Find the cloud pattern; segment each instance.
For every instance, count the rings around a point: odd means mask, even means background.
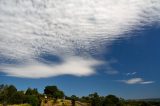
[[[65,71],[63,72],[54,70],[57,66],[53,64],[53,72],[50,74],[51,69],[49,65],[43,64],[37,60],[41,60],[41,55],[46,54],[52,54],[60,57],[64,62],[61,64],[68,65],[68,61],[76,58],[80,60],[75,62],[80,65],[79,66],[83,65],[84,59],[82,58],[87,57],[86,61],[90,61],[91,65],[86,65],[86,70],[90,70],[89,73],[93,73],[96,71],[90,66],[98,65],[102,62],[91,62],[94,61],[98,61],[93,58],[90,54],[95,52],[100,53],[102,49],[101,48],[103,44],[108,45],[112,44],[114,40],[124,37],[130,37],[126,33],[139,29],[143,26],[154,23],[154,22],[159,23],[160,21],[160,1],[158,0],[118,0],[0,0],[0,56],[7,60],[13,60],[17,61],[21,63],[16,66],[10,65],[0,65],[1,71],[14,76],[19,75],[21,66],[32,67],[43,66],[44,70],[46,70],[46,73],[50,73],[48,76],[54,76],[64,74],[69,74],[78,76],[80,75],[84,75],[88,72],[84,71],[80,71],[83,73],[80,74],[72,70],[66,73],[66,69],[60,69]],[[32,77],[31,70],[27,68],[23,69],[26,74],[21,76],[28,77]],[[34,72],[37,76],[41,77],[39,70]],[[79,61],[83,60],[83,62],[79,62]],[[28,64],[32,62],[32,65]],[[43,76],[47,77],[47,75]]]

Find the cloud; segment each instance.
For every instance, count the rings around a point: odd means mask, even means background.
[[[127,73],[124,75],[128,76],[131,76],[136,74],[138,72],[132,72],[131,73]]]
[[[155,82],[153,81],[143,81],[145,82],[141,82],[141,84],[150,84]]]
[[[41,0],[0,0],[0,56],[7,60],[14,60],[22,63],[18,66],[15,67],[18,69],[3,72],[9,73],[19,77],[21,75],[15,74],[16,70],[20,70],[23,64],[27,72],[27,67],[37,67],[37,63],[42,63],[36,60],[41,60],[41,55],[48,53],[49,54],[53,54],[59,57],[64,61],[67,57],[71,58],[74,56],[79,56],[79,58],[89,57],[94,58],[89,54],[103,52],[103,44],[108,45],[112,44],[114,40],[124,37],[131,37],[126,34],[134,30],[139,29],[143,26],[151,24],[155,22],[159,24],[160,20],[160,1],[158,0],[106,0]],[[42,66],[47,67],[47,64],[42,64]],[[55,69],[52,73],[58,73]],[[35,72],[39,75],[39,70]],[[105,51],[109,50],[106,47]],[[50,67],[45,69],[50,70]],[[32,62],[32,65],[28,64]],[[30,77],[34,77],[33,75]],[[46,75],[43,76],[46,77]]]
[[[91,59],[84,59],[77,57],[74,57],[64,60],[64,62],[57,64],[52,64],[48,65],[40,63],[32,64],[32,63],[25,65],[18,66],[16,65],[11,66],[5,65],[4,65],[0,67],[2,70],[0,71],[7,73],[8,76],[20,77],[25,78],[43,78],[55,76],[64,75],[68,75],[83,76],[87,76],[91,75],[95,73],[95,71],[93,67],[97,65],[102,64],[102,61],[99,61]]]
[[[20,60],[36,58],[41,54],[48,52],[59,56],[66,55],[74,55],[77,53],[77,49],[83,51],[93,50],[99,48],[98,43],[103,42],[109,43],[114,40],[120,37],[124,37],[126,32],[128,32],[138,27],[138,26],[142,26],[155,21],[160,21],[160,0],[128,0],[92,0],[67,0],[63,1],[51,0],[29,0],[25,1],[19,0],[1,0],[0,3],[0,54],[11,59],[22,59]]]
[[[153,81],[145,81],[141,78],[130,78],[132,79],[124,80],[118,80],[121,82],[128,84],[150,84],[155,82]]]

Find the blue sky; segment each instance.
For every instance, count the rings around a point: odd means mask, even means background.
[[[110,49],[109,53],[105,54],[103,56],[95,57],[98,58],[108,59],[117,61],[112,63],[112,67],[120,73],[113,75],[109,75],[105,73],[106,69],[99,69],[99,71],[94,75],[87,77],[77,77],[66,75],[56,77],[37,79],[19,78],[7,76],[5,76],[1,72],[1,78],[0,83],[3,84],[12,84],[16,85],[18,89],[23,90],[27,88],[28,87],[34,87],[38,88],[40,92],[43,92],[43,88],[47,85],[56,85],[60,88],[65,91],[66,94],[70,95],[75,94],[81,96],[86,95],[95,91],[101,94],[102,95],[113,94],[126,98],[149,98],[160,97],[159,88],[160,90],[160,84],[159,80],[160,80],[159,76],[160,72],[159,73],[160,51],[159,47],[160,43],[159,41],[160,37],[159,35],[160,33],[160,28],[156,26],[151,26],[153,27],[146,28],[145,30],[133,33],[136,36],[128,39],[123,39],[116,41],[115,42],[111,47],[110,45]],[[142,78],[146,80],[151,80],[155,82],[151,84],[127,84],[116,81],[122,79],[126,80],[131,78]],[[125,75],[128,73],[132,73],[135,72],[137,73],[134,75]]]
[[[160,70],[159,63],[160,65],[160,35],[160,14],[160,3],[158,0],[138,1],[133,1],[121,0],[118,2],[114,1],[103,1],[101,2],[94,0],[83,2],[83,0],[75,1],[66,0],[66,2],[62,1],[61,2],[55,1],[38,1],[31,2],[30,0],[26,2],[17,1],[2,0],[0,4],[0,80],[0,84],[13,84],[20,90],[24,90],[29,87],[36,88],[42,93],[45,86],[50,85],[56,85],[66,93],[66,95],[70,95],[74,94],[78,96],[84,96],[97,91],[101,95],[115,94],[116,95],[127,99],[140,98],[156,98],[160,97],[160,93],[158,91],[160,88],[160,84],[159,80]],[[65,9],[67,11],[60,11]]]

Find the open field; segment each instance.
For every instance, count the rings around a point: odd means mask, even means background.
[[[72,105],[70,100],[65,100],[60,99],[58,100],[57,100],[56,104],[53,100],[49,100],[46,104],[44,101],[42,101],[41,106],[71,106]],[[75,106],[88,106],[90,105],[86,103],[82,103],[78,101],[76,101],[75,104]]]
[[[55,104],[54,100],[48,100],[46,104],[44,100],[42,100],[41,106],[72,106],[71,101],[70,100],[66,100],[58,99],[56,103]],[[82,103],[78,101],[76,101],[75,104],[75,106],[88,106],[90,105],[86,103]],[[16,104],[14,105],[6,105],[9,106],[32,106],[28,104],[18,104],[20,105]],[[2,106],[2,104],[0,104],[0,106]]]

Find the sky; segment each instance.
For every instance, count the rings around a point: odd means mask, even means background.
[[[56,85],[68,95],[74,94],[78,96],[85,96],[96,91],[101,95],[113,94],[120,97],[127,99],[154,98],[160,98],[160,77],[159,79],[160,71],[160,47],[160,0],[112,0],[75,0],[27,0],[1,0],[0,3],[0,84],[13,84],[20,90],[24,90],[29,87],[36,88],[42,93],[45,86],[50,85]]]

